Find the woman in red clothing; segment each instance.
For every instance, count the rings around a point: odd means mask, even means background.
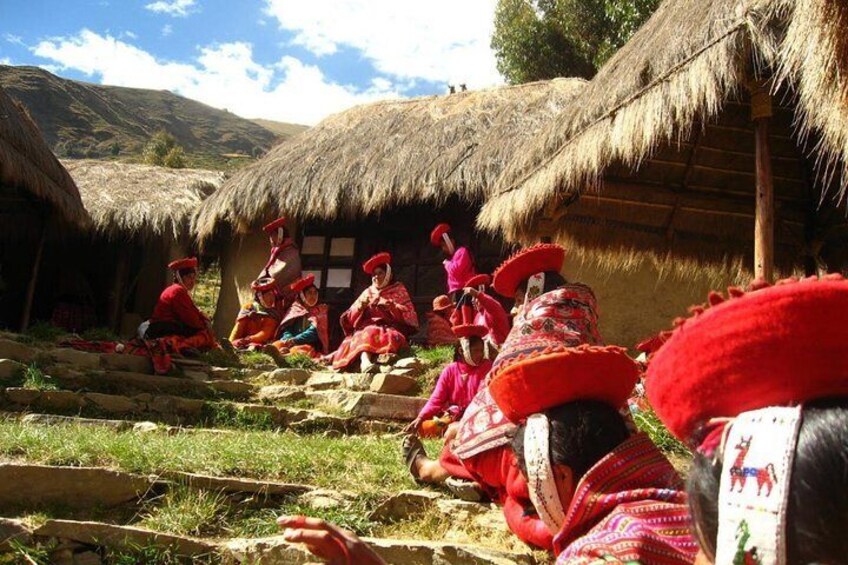
[[[362,372],[378,372],[379,355],[395,354],[407,345],[407,337],[418,331],[418,320],[414,305],[403,283],[393,281],[390,253],[382,252],[372,257],[363,264],[363,270],[372,277],[372,283],[358,298],[355,302],[341,317],[341,325],[347,336],[332,357],[332,367],[337,370],[349,369],[357,364]]]
[[[427,323],[426,336],[426,342],[428,347],[436,347],[444,345],[455,345],[457,342],[457,338],[453,333],[450,319],[450,313],[455,308],[449,296],[445,295],[440,295],[433,300],[432,311],[425,314]]]
[[[487,333],[485,337],[485,343],[487,350],[487,358],[494,359],[497,355],[500,347],[506,339],[510,330],[510,318],[499,302],[494,298],[486,294],[485,289],[491,282],[491,276],[484,274],[478,274],[467,281],[463,296],[459,301],[461,303],[470,300],[475,312],[475,324],[487,327]]]
[[[443,262],[447,278],[447,291],[454,301],[458,301],[462,292],[468,281],[476,274],[474,258],[466,247],[458,245],[456,239],[450,234],[451,228],[449,224],[441,223],[432,230],[430,240],[432,245],[440,248],[446,258]]]
[[[196,283],[198,260],[193,257],[171,262],[168,266],[174,273],[173,283],[164,290],[155,306],[145,335],[147,339],[165,339],[174,351],[181,353],[191,350],[205,350],[218,348],[209,320],[195,305],[190,294]]]
[[[264,277],[254,281],[251,286],[254,292],[254,300],[244,305],[240,311],[230,335],[229,340],[234,348],[245,350],[263,346],[271,341],[275,336],[280,320],[278,305],[277,283],[272,277]]]
[[[263,231],[268,234],[271,246],[271,255],[257,278],[270,277],[276,280],[278,295],[286,302],[286,306],[293,300],[295,295],[291,292],[289,286],[301,276],[301,259],[299,250],[289,232],[285,218],[279,218],[263,227]],[[281,307],[280,312],[285,311],[285,307]]]

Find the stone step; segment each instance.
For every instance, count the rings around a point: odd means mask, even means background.
[[[323,403],[336,409],[345,414],[358,418],[409,421],[413,420],[426,403],[428,399],[423,398],[365,392],[343,391],[320,391],[307,393],[307,397]]]
[[[314,487],[296,484],[234,477],[221,477],[185,472],[167,472],[160,475],[160,477],[180,483],[196,489],[207,490],[229,494],[250,494],[270,497],[291,496],[301,495],[315,490]]]

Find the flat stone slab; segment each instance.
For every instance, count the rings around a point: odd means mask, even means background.
[[[287,385],[271,385],[262,387],[257,394],[258,400],[263,400],[281,402],[291,402],[307,398],[304,390],[295,386]]]
[[[306,394],[308,397],[324,402],[330,406],[334,407],[349,415],[360,418],[412,421],[428,400],[423,398],[366,392],[338,391],[320,391]]]
[[[222,392],[205,382],[199,382],[186,378],[170,377],[124,371],[107,371],[100,375],[81,374],[62,375],[55,377],[64,388],[75,389],[83,389],[114,394],[130,395],[142,393],[165,394],[203,398],[212,398]]]
[[[304,385],[313,390],[325,390],[341,388],[345,386],[345,380],[343,375],[335,373],[317,372],[311,375]]]
[[[7,381],[15,378],[22,374],[26,370],[26,366],[20,362],[9,359],[0,359],[0,381]]]
[[[369,519],[380,522],[392,522],[407,519],[435,507],[437,501],[443,498],[441,493],[424,490],[409,490],[400,492],[390,497],[377,506],[369,515]]]
[[[309,486],[296,484],[257,480],[234,477],[219,477],[192,473],[178,472],[170,472],[161,476],[168,479],[185,484],[193,488],[228,493],[247,493],[268,496],[302,495],[315,489]]]
[[[310,372],[303,369],[287,368],[280,368],[267,373],[267,377],[268,379],[280,384],[295,385],[299,386],[304,385],[311,376]]]
[[[47,504],[55,504],[76,509],[114,506],[139,499],[150,487],[151,481],[145,477],[106,469],[90,467],[67,467],[40,465],[21,463],[2,463],[0,467],[0,507],[11,506]]]
[[[25,545],[29,544],[31,539],[32,533],[28,527],[22,521],[8,518],[0,518],[0,552],[7,552],[13,550],[13,541]]]
[[[15,341],[6,339],[0,339],[0,359],[9,359],[24,363],[29,363],[34,360],[38,352],[36,349]]]
[[[85,426],[104,427],[112,429],[116,431],[125,431],[133,428],[135,424],[133,421],[85,418],[47,414],[33,414],[24,415],[20,420],[23,424],[50,425],[78,425]]]
[[[209,556],[217,552],[218,547],[215,543],[190,537],[156,532],[142,528],[107,524],[98,522],[63,520],[49,520],[33,532],[36,537],[65,539],[85,544],[113,548],[133,548],[153,546],[163,549],[169,548],[182,557],[196,557]]]
[[[410,376],[399,374],[396,370],[386,374],[380,374],[376,375],[370,385],[370,391],[382,394],[395,394],[402,395],[410,392],[417,387],[417,381]]]
[[[117,371],[124,371],[137,373],[152,374],[153,372],[152,362],[148,357],[140,355],[114,353],[100,354],[101,366],[107,369]]]
[[[254,391],[253,385],[239,380],[211,380],[204,383],[208,388],[232,398],[245,398],[251,396]]]
[[[363,538],[387,563],[409,565],[536,565],[535,561],[531,554],[512,553],[483,547],[445,542],[424,542],[415,540]],[[262,563],[264,565],[273,565],[315,563],[317,559],[300,546],[289,544],[280,536],[251,539],[234,539],[224,543],[224,550],[235,563],[244,564]]]
[[[71,348],[58,348],[50,351],[50,356],[54,362],[71,365],[79,369],[97,369],[101,367],[101,360],[99,354],[76,350]]]

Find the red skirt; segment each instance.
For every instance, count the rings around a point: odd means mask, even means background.
[[[380,354],[396,353],[408,345],[404,335],[392,327],[378,326],[367,326],[345,338],[334,355],[333,368],[337,370],[346,368],[360,357],[361,353],[365,352],[379,355]]]

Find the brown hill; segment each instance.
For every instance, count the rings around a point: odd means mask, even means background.
[[[301,126],[269,122],[280,125],[273,130],[233,114],[169,92],[132,88],[99,85],[62,78],[36,67],[17,67],[0,65],[0,83],[8,94],[26,106],[49,144],[60,157],[99,157],[138,158],[150,137],[159,130],[167,130],[186,151],[189,163],[198,166],[216,166],[226,162],[224,155],[240,154],[257,157],[282,140],[294,134],[279,127],[286,126],[296,132]]]

